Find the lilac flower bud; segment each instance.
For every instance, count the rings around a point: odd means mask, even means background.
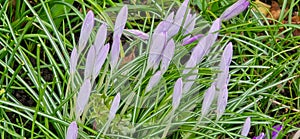
[[[198,34],[194,36],[186,39],[185,37],[183,40],[182,46],[183,44],[183,46],[186,45],[190,44],[198,40],[203,37],[203,34]]]
[[[72,53],[71,52],[70,63],[70,74],[73,75],[75,73],[77,65],[78,57],[78,55],[76,47],[74,47]]]
[[[166,32],[161,32],[158,34],[154,33],[152,37],[152,41],[150,45],[149,55],[147,63],[147,69],[154,67],[154,70],[156,70],[159,64],[161,59],[161,55],[163,51],[164,47],[166,43],[166,36],[167,36]]]
[[[111,49],[111,53],[110,60],[111,68],[114,69],[118,61],[119,57],[121,40],[120,39],[124,29],[126,22],[128,13],[128,9],[126,5],[120,10],[120,11],[118,15],[117,16],[115,24],[113,37],[113,41]]]
[[[92,11],[90,10],[87,14],[83,23],[80,34],[78,46],[78,54],[80,54],[86,46],[87,43],[91,33],[94,26],[94,15]]]
[[[149,82],[146,87],[146,92],[149,92],[153,87],[157,85],[158,81],[159,82],[162,77],[162,72],[161,71],[157,71],[150,79]]]
[[[70,124],[67,130],[66,139],[77,139],[78,132],[78,128],[76,122],[74,121],[71,123]]]
[[[204,96],[203,102],[202,103],[201,116],[204,117],[209,113],[209,110],[214,99],[215,93],[215,86],[213,82],[212,84],[205,93]]]
[[[107,44],[100,50],[101,51],[97,53],[95,61],[93,68],[93,75],[92,73],[93,80],[95,80],[99,73],[107,57],[110,45],[108,44]]]
[[[84,81],[81,87],[77,97],[76,106],[76,110],[75,112],[77,120],[81,115],[82,114],[87,103],[88,102],[92,87],[89,79],[88,79]]]
[[[120,93],[118,93],[114,98],[113,102],[112,102],[109,114],[109,121],[113,120],[118,109],[120,102]]]
[[[134,29],[126,29],[126,31],[127,31],[139,38],[143,40],[148,40],[149,39],[149,35],[141,31]]]
[[[107,26],[104,24],[102,24],[99,28],[97,32],[96,37],[94,43],[96,53],[97,52],[99,52],[104,45],[105,41],[107,37]]]
[[[168,30],[168,37],[167,35],[168,39],[169,39],[178,33],[179,30],[181,26],[186,13],[187,11],[187,15],[189,15],[190,9],[188,9],[188,6],[189,0],[185,0],[181,5],[177,11],[175,16],[174,19],[174,23],[172,25]]]
[[[263,134],[262,132],[260,135],[252,138],[253,139],[263,139],[265,136],[264,132]]]
[[[91,79],[92,74],[95,61],[96,53],[95,47],[93,44],[89,49],[86,60],[86,62],[84,74],[84,79]]]
[[[224,11],[220,17],[223,21],[226,21],[236,16],[242,12],[248,7],[250,2],[247,0],[238,0],[238,1]]]
[[[221,89],[224,86],[228,87],[227,86],[229,74],[229,68],[230,62],[231,64],[233,49],[231,41],[227,46],[226,46],[221,58],[220,65],[220,69],[221,73],[218,73],[216,81],[217,81],[216,87],[217,89]]]
[[[279,133],[282,129],[282,125],[277,125],[273,126],[274,131],[273,129],[272,133],[272,139],[276,139]]]
[[[250,130],[251,125],[251,121],[250,117],[246,117],[248,118],[246,119],[244,124],[242,128],[241,135],[243,136],[247,136]],[[241,137],[240,139],[242,139]]]
[[[174,86],[174,91],[172,96],[173,100],[172,102],[172,106],[175,111],[176,107],[177,109],[180,103],[180,100],[182,96],[182,86],[183,88],[182,82],[182,78],[179,78],[176,82]]]
[[[175,44],[173,39],[171,39],[167,44],[164,49],[162,55],[161,70],[163,74],[168,68],[171,60],[174,54],[175,48]]]

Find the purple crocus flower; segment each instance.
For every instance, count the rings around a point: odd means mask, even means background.
[[[130,33],[143,40],[148,40],[149,39],[149,35],[139,30],[133,29],[126,29],[126,31],[128,31]]]
[[[120,11],[118,15],[117,16],[115,24],[113,37],[113,41],[111,49],[111,53],[110,60],[111,69],[114,69],[117,63],[119,58],[121,40],[121,36],[123,32],[126,22],[128,13],[128,9],[126,5],[120,10]]]
[[[160,69],[161,67],[161,72],[164,73],[168,68],[171,60],[174,54],[175,48],[175,43],[173,39],[172,39],[169,41],[168,42],[164,48],[164,49],[161,56],[162,58],[161,64]]]
[[[100,72],[100,70],[102,67],[107,57],[109,50],[110,46],[107,42],[106,46],[105,44],[100,51],[101,52],[97,52],[96,55],[95,63],[94,63],[92,75],[93,79],[92,77],[92,81],[94,81]]]
[[[71,54],[70,61],[70,75],[72,75],[73,76],[76,70],[78,58],[79,55],[78,55],[76,47],[74,47]]]
[[[80,34],[78,46],[78,54],[80,54],[86,46],[87,43],[91,33],[94,26],[94,15],[92,11],[90,10],[87,14],[83,23]]]
[[[221,21],[226,21],[236,16],[242,12],[248,7],[250,2],[247,0],[238,0],[238,1],[224,11],[220,17],[223,20]]]
[[[167,38],[166,40],[167,35],[166,32],[162,32],[158,33],[154,33],[152,37],[152,41],[150,45],[149,55],[147,63],[147,69],[149,69],[153,67],[153,70],[156,70],[158,67],[161,59],[161,55],[163,51]]]
[[[84,74],[84,79],[91,79],[92,74],[95,61],[96,53],[95,47],[93,44],[89,49],[86,60],[86,62]]]
[[[114,98],[113,102],[112,102],[109,114],[109,121],[112,121],[114,118],[119,106],[120,102],[120,93],[118,93]]]
[[[76,122],[74,121],[72,122],[71,122],[67,130],[66,139],[77,139],[78,132],[78,128]]]
[[[189,14],[190,10],[189,8],[188,10],[188,6],[189,0],[185,0],[181,5],[177,11],[175,17],[174,16],[174,21],[172,25],[168,30],[168,39],[172,37],[176,34],[177,34],[182,24],[183,20],[185,16],[186,11],[188,11],[187,15]]]
[[[282,125],[277,125],[273,126],[274,131],[273,129],[272,133],[272,139],[276,139],[279,134],[279,133],[282,129]]]
[[[162,77],[162,72],[161,71],[157,71],[150,79],[149,82],[146,87],[146,92],[149,92],[153,87],[157,85],[158,81],[159,82]]]
[[[229,66],[231,62],[233,49],[232,47],[232,43],[231,42],[226,46],[221,58],[220,65],[220,69],[221,73],[218,73],[216,80],[216,90],[218,98],[217,105],[217,119],[219,119],[223,114],[225,110],[227,104],[228,94],[228,89],[227,89],[229,78]]]
[[[251,121],[250,117],[246,117],[248,118],[246,119],[244,124],[242,128],[241,135],[243,136],[247,136],[250,130],[251,125]],[[242,139],[241,137],[240,139]]]
[[[99,52],[102,48],[103,47],[107,37],[107,26],[104,24],[102,24],[99,28],[97,32],[96,37],[94,43],[96,53],[97,52]]]
[[[179,78],[176,82],[174,86],[174,91],[172,96],[173,100],[172,102],[173,110],[177,109],[180,103],[180,100],[182,96],[182,86],[183,88],[182,83],[182,78]]]
[[[88,102],[91,91],[92,88],[91,83],[89,79],[88,79],[84,81],[81,87],[77,97],[76,106],[75,115],[76,113],[76,118],[78,119],[81,115],[82,114],[87,103]]]

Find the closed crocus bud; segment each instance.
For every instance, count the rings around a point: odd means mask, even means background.
[[[78,55],[76,47],[74,47],[71,54],[70,61],[70,74],[73,75],[75,73],[77,65],[78,57]]]
[[[102,47],[103,47],[107,37],[107,26],[104,24],[102,24],[99,28],[97,32],[96,37],[94,43],[96,53],[100,51]]]
[[[87,43],[91,33],[94,26],[94,15],[92,11],[89,11],[86,16],[81,29],[80,34],[78,46],[78,54],[80,54],[86,46]]]
[[[95,63],[94,63],[92,76],[93,78],[92,77],[93,81],[94,81],[100,72],[101,69],[107,57],[109,51],[110,45],[108,44],[106,44],[96,55]]]
[[[155,71],[159,65],[161,59],[161,55],[162,53],[167,40],[166,38],[167,36],[166,32],[162,32],[158,33],[154,33],[152,36],[152,41],[150,45],[149,55],[147,63],[147,69],[153,68]]]
[[[91,83],[89,79],[88,79],[84,81],[79,91],[76,102],[76,111],[75,109],[76,118],[79,119],[79,118],[83,112],[86,105],[89,99],[89,98],[91,91],[92,88]]]
[[[226,21],[236,16],[245,10],[249,5],[249,1],[247,0],[238,0],[238,1],[224,11],[220,17],[223,20],[221,21]]]
[[[175,48],[175,43],[173,39],[169,40],[171,41],[168,41],[167,45],[165,47],[161,56],[162,58],[161,65],[160,69],[161,68],[162,73],[163,73],[168,69],[170,62],[172,59],[174,54]]]
[[[149,39],[149,35],[141,31],[134,29],[126,29],[126,31],[128,31],[130,33],[143,40],[148,40]]]
[[[112,121],[114,118],[119,106],[120,102],[120,93],[118,93],[114,98],[113,102],[112,102],[109,114],[109,121]]]
[[[182,89],[183,85],[182,82],[182,78],[179,78],[176,82],[174,86],[174,91],[172,96],[173,100],[172,102],[173,110],[177,109],[180,103],[180,99],[182,98]]]
[[[121,40],[121,36],[123,32],[127,19],[128,13],[128,9],[126,5],[120,10],[120,11],[118,15],[117,16],[114,28],[113,41],[111,49],[110,64],[112,69],[114,69],[117,63],[119,58]]]
[[[84,75],[84,79],[91,79],[92,74],[95,61],[96,54],[95,47],[93,44],[89,49],[86,60]]]
[[[66,139],[77,139],[78,133],[78,129],[77,125],[75,121],[74,121],[72,122],[71,122],[67,130]]]
[[[150,78],[149,82],[146,87],[146,92],[148,92],[155,86],[156,86],[162,77],[162,72],[160,71],[158,71]]]
[[[244,124],[242,128],[241,135],[243,136],[247,136],[250,130],[251,125],[251,121],[250,117],[246,117],[248,118],[246,119]],[[245,138],[241,138],[239,139],[243,139]]]

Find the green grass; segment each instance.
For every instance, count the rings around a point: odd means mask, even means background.
[[[268,19],[250,9],[227,22],[223,22],[218,41],[209,54],[199,66],[199,76],[192,90],[184,96],[175,114],[177,119],[172,122],[171,134],[169,138],[180,138],[188,133],[195,137],[204,138],[234,138],[241,137],[240,131],[246,118],[251,116],[251,130],[248,137],[256,136],[263,132],[269,135],[273,125],[279,124],[283,125],[283,129],[280,133],[279,138],[283,138],[300,129],[300,65],[300,37],[292,35],[295,29],[300,29],[298,25],[291,24],[292,9],[299,5],[300,0],[292,0],[291,5],[285,3],[281,6],[291,9],[285,14],[281,14],[279,20],[286,19],[290,23],[282,24],[280,20],[273,24],[267,23]],[[84,16],[88,10],[93,10],[97,18],[95,30],[103,22],[107,23],[110,33],[117,13],[123,5],[109,0],[102,3],[91,1],[70,1],[65,2],[51,1],[17,1],[13,4],[8,0],[2,0],[0,4],[0,89],[4,89],[0,94],[0,128],[1,138],[64,138],[69,123],[74,120],[74,96],[77,92],[68,90],[69,82],[69,61],[72,48],[76,46]],[[112,100],[116,93],[121,92],[121,104],[116,117],[112,123],[106,137],[112,138],[155,137],[164,131],[171,108],[173,87],[175,82],[181,75],[184,65],[180,64],[180,58],[188,54],[193,45],[185,47],[180,47],[181,40],[178,36],[175,55],[171,65],[158,86],[148,93],[144,90],[153,72],[151,71],[146,72],[147,50],[149,44],[131,37],[124,37],[123,46],[127,45],[128,49],[124,50],[123,55],[129,55],[134,48],[138,52],[136,58],[112,73],[109,69],[109,62],[105,63],[97,80],[89,102],[89,108],[85,113],[83,120],[78,122],[80,138],[93,138],[98,135],[105,137],[97,131],[105,128],[107,117]],[[201,108],[204,92],[209,87],[216,72],[215,68],[223,48],[230,40],[234,45],[233,59],[230,67],[229,98],[225,113],[219,121],[214,120],[216,116],[213,111],[197,126],[197,120],[201,113]],[[180,4],[179,0],[174,2],[166,0],[167,1],[148,4],[136,3],[128,6],[130,14],[126,27],[152,32],[156,25],[160,21]],[[194,11],[198,11],[201,18],[197,23],[198,30],[192,33],[197,33],[221,14],[233,1],[222,0],[216,1],[205,1],[195,0],[190,3]],[[94,29],[91,39],[92,41],[96,33]],[[191,130],[195,125],[199,130]],[[96,127],[92,126],[97,123]],[[111,37],[107,41],[111,41]]]

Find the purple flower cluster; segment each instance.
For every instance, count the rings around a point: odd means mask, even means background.
[[[99,74],[102,67],[107,58],[110,46],[109,43],[105,44],[107,36],[107,28],[105,24],[102,24],[98,29],[94,43],[89,48],[86,59],[83,82],[79,90],[76,101],[75,114],[77,120],[79,120],[88,102],[90,94],[92,90],[93,83],[96,78]],[[73,80],[77,69],[78,60],[80,55],[86,47],[91,33],[94,26],[94,15],[92,11],[89,11],[87,14],[82,26],[79,40],[77,49],[75,46],[71,54],[70,63],[70,79]],[[114,31],[113,39],[110,62],[112,69],[115,68],[119,55],[120,40],[127,18],[127,6],[124,6],[119,13],[116,20]],[[120,92],[115,97],[112,103],[109,115],[110,122],[115,116],[115,114],[119,106],[120,100]],[[76,139],[78,130],[77,125],[74,120],[69,126],[67,133],[67,139]],[[77,86],[73,82],[72,86],[72,90],[75,91]]]

